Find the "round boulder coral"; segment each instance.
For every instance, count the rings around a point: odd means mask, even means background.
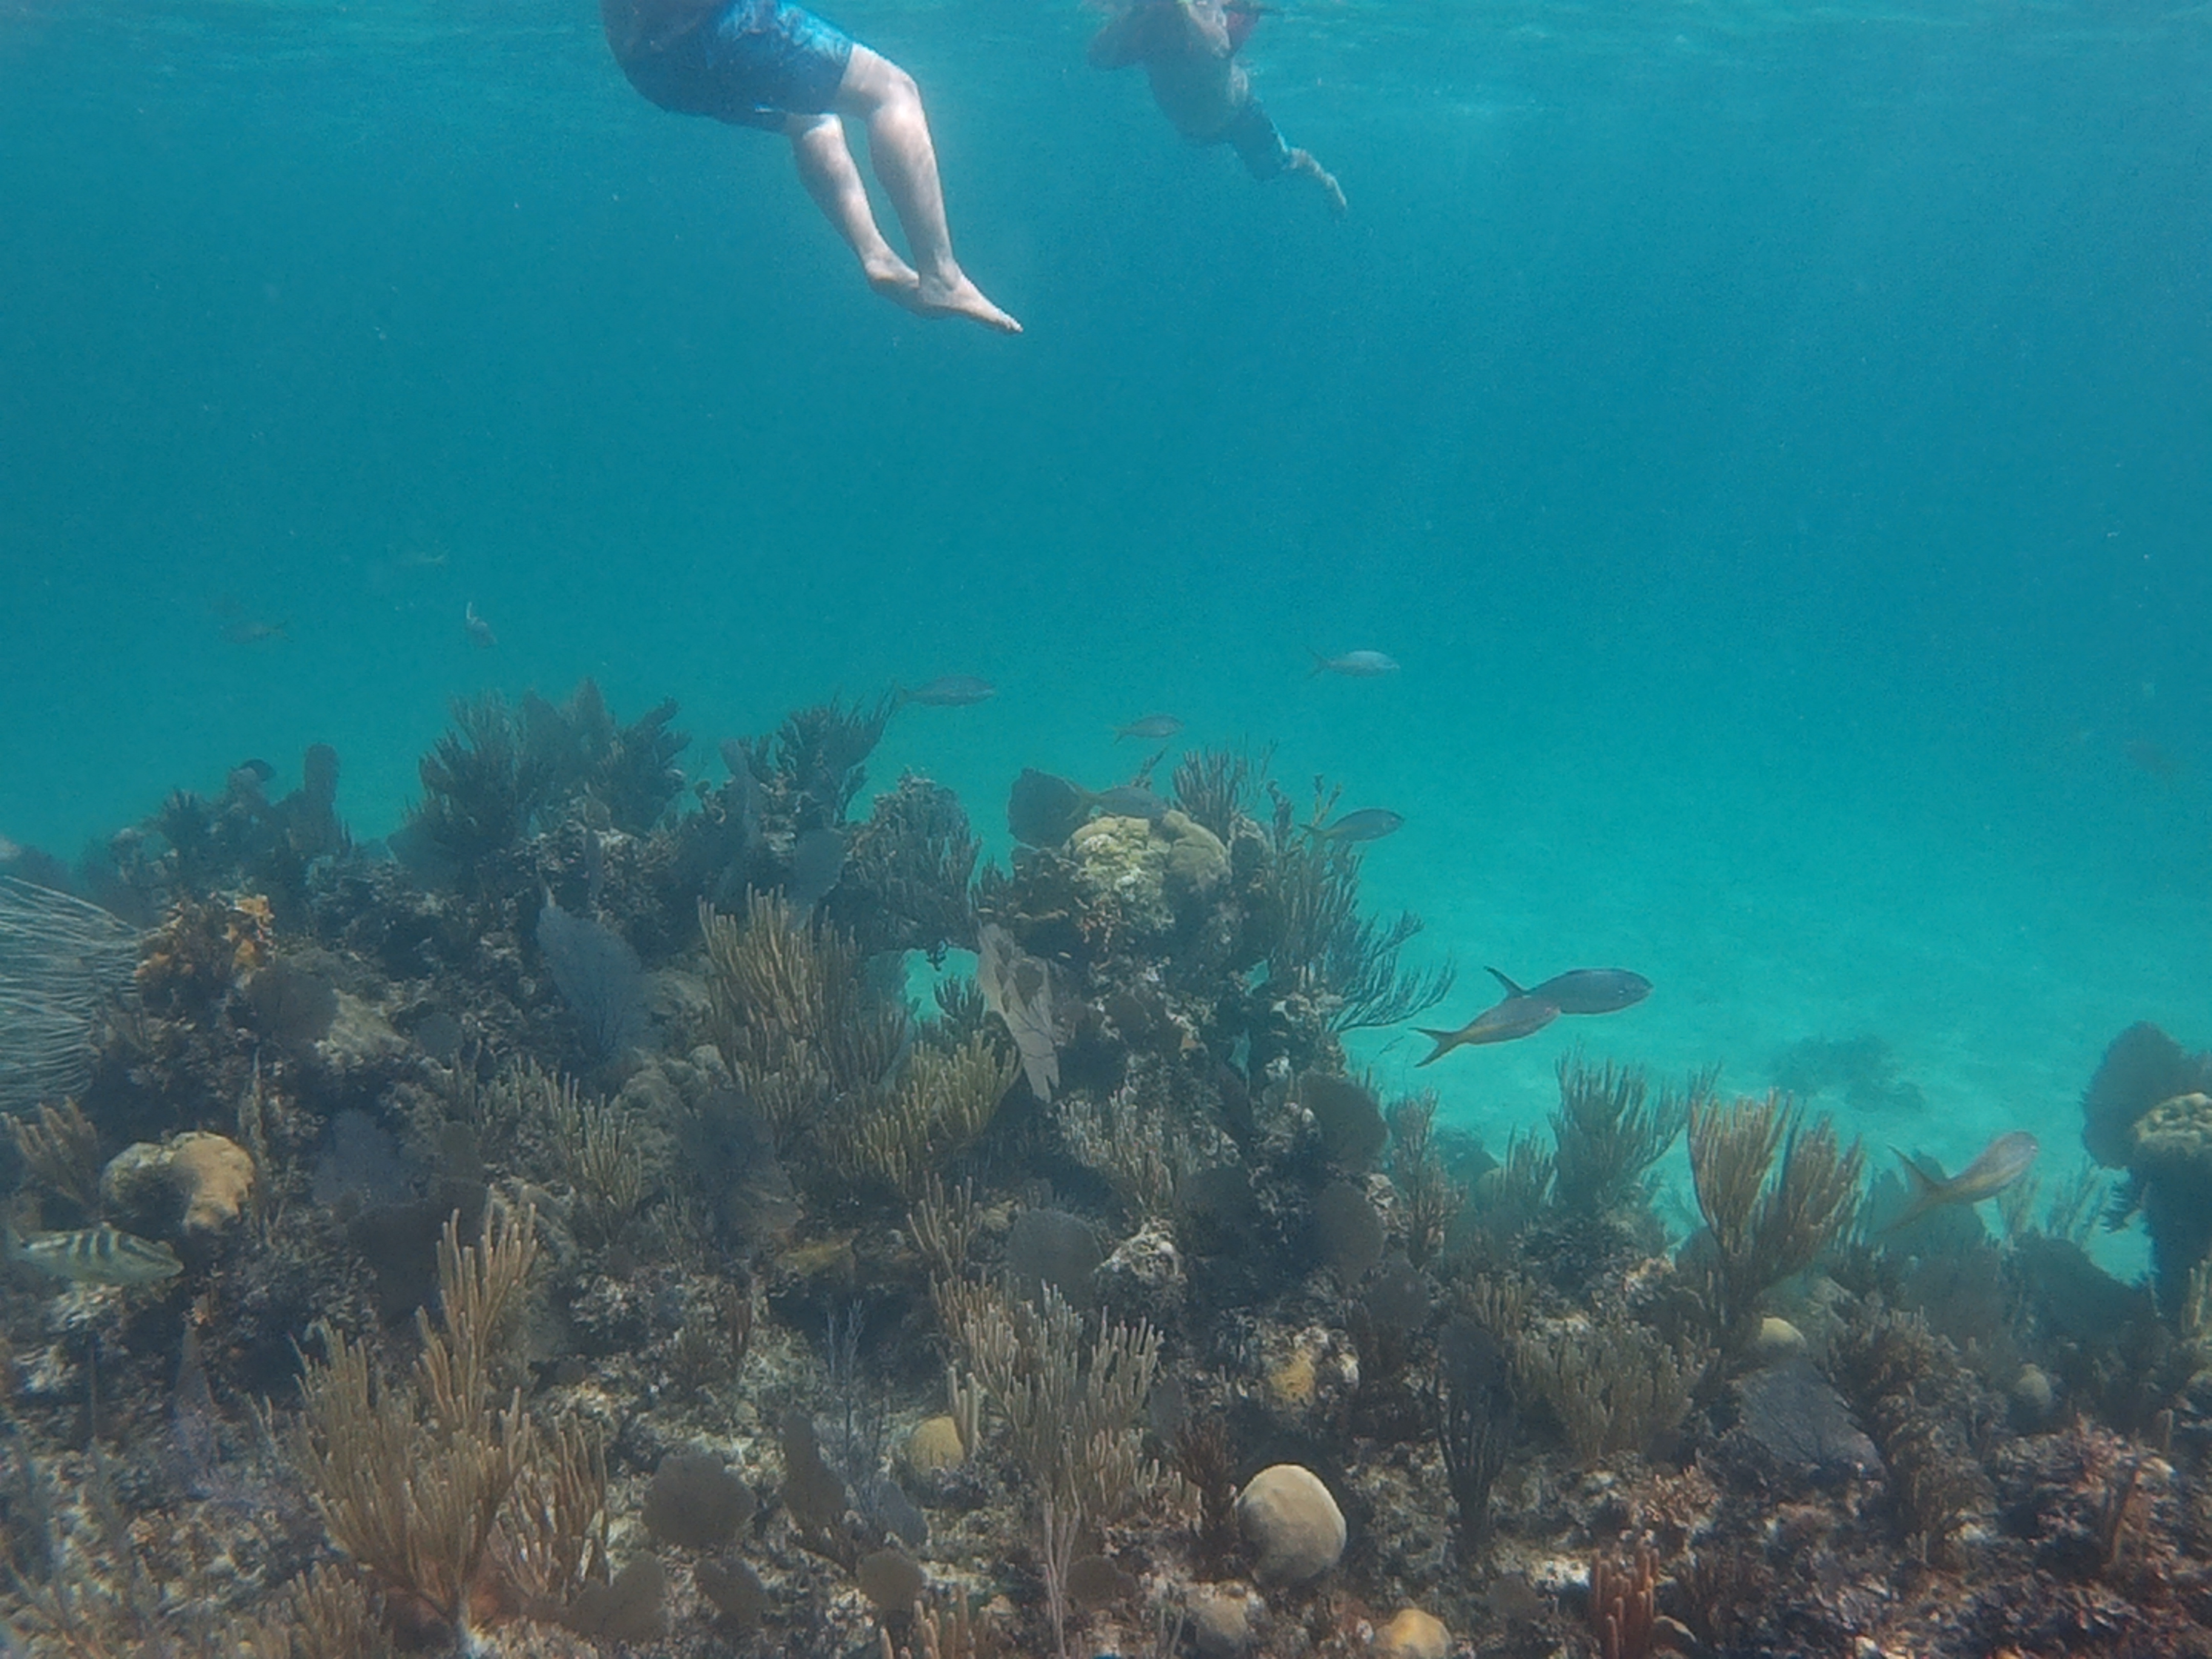
[[[1377,1633],[1375,1651],[1380,1659],[1443,1659],[1449,1650],[1450,1640],[1447,1628],[1437,1617],[1419,1609],[1409,1607],[1401,1611]]]
[[[1229,873],[1228,854],[1217,836],[1179,811],[1168,811],[1155,820],[1133,817],[1101,817],[1079,828],[1068,842],[1086,913],[1114,931],[1154,938],[1170,933],[1212,893]]]
[[[197,1131],[178,1134],[160,1144],[135,1143],[111,1159],[101,1177],[102,1197],[112,1210],[151,1231],[167,1233],[173,1225],[185,1231],[215,1231],[236,1219],[255,1182],[255,1166],[247,1151],[223,1135]]]
[[[1298,1465],[1278,1464],[1260,1471],[1245,1487],[1237,1500],[1237,1513],[1243,1536],[1255,1558],[1256,1574],[1262,1581],[1291,1585],[1309,1583],[1333,1570],[1343,1554],[1347,1537],[1344,1516],[1325,1484],[1310,1471]]]

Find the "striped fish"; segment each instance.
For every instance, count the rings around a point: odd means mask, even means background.
[[[76,1231],[40,1233],[23,1239],[9,1238],[10,1256],[57,1278],[78,1285],[133,1286],[157,1283],[181,1273],[184,1265],[167,1242],[151,1241],[102,1224]]]

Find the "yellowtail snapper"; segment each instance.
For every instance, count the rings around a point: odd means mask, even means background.
[[[1903,1211],[1881,1230],[1886,1232],[1896,1231],[1942,1207],[1954,1205],[1971,1206],[1998,1194],[2026,1176],[2040,1150],[2035,1136],[2025,1132],[2011,1132],[1997,1137],[1958,1175],[1946,1178],[1933,1161],[1918,1161],[1893,1147],[1912,1192]]]
[[[1115,741],[1119,742],[1131,738],[1163,741],[1174,738],[1184,729],[1184,721],[1172,714],[1158,714],[1146,716],[1116,729]]]

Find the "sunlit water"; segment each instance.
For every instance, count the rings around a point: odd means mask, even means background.
[[[918,766],[957,787],[1000,847],[1004,787],[1025,763],[1106,784],[1136,761],[1113,724],[1169,708],[1198,743],[1277,742],[1276,774],[1301,797],[1317,771],[1409,819],[1368,861],[1375,899],[1418,909],[1465,970],[1444,1024],[1486,1002],[1486,963],[1529,981],[1571,965],[1636,966],[1659,985],[1649,1004],[1419,1073],[1492,1140],[1540,1115],[1565,1047],[1763,1086],[1790,1042],[1877,1036],[1928,1103],[1850,1126],[1957,1164],[2001,1128],[2034,1128],[2055,1176],[2076,1158],[2075,1096],[2106,1040],[2138,1017],[2212,1043],[2212,15],[2200,7],[1297,4],[1265,20],[1249,56],[1277,120],[1342,177],[1352,216],[1176,140],[1134,77],[1087,70],[1077,7],[849,5],[831,15],[917,73],[930,103],[964,262],[1030,329],[1018,342],[908,319],[867,295],[798,190],[780,143],[653,111],[615,72],[588,8],[38,4],[0,15],[0,835],[67,851],[253,754],[290,771],[307,742],[336,744],[356,833],[390,828],[453,694],[599,680],[621,714],[675,695],[706,770],[715,738],[765,729],[790,705],[951,671],[995,679],[994,703],[904,715],[874,771]],[[1306,647],[1387,649],[1405,670],[1373,683],[1305,678]],[[1359,1047],[1396,1087],[1425,1045],[1385,1031]],[[478,650],[460,625],[472,602],[500,639]]]

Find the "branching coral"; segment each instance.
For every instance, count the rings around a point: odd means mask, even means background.
[[[876,798],[869,819],[852,831],[842,876],[824,903],[831,922],[851,932],[864,952],[916,949],[939,963],[947,948],[974,948],[976,924],[969,893],[981,848],[954,793],[919,776],[908,775],[893,791]]]
[[[810,924],[780,896],[750,893],[743,921],[701,906],[701,926],[706,945],[713,1037],[732,1074],[771,1125],[781,1145],[812,1121],[833,1102],[881,1087],[905,1042],[907,1024],[903,1008],[872,994],[862,972],[863,957],[850,937],[830,927]]]
[[[1331,998],[1330,1029],[1340,1031],[1401,1023],[1445,999],[1455,981],[1456,968],[1449,959],[1432,969],[1406,971],[1399,966],[1405,946],[1423,930],[1420,918],[1407,911],[1392,922],[1360,915],[1359,858],[1354,846],[1306,833],[1295,823],[1287,799],[1278,792],[1269,885],[1273,941],[1267,954],[1268,983],[1305,989]]]
[[[935,1288],[939,1316],[965,1370],[977,1378],[1008,1425],[1010,1447],[1045,1499],[1104,1523],[1118,1517],[1130,1501],[1157,1481],[1158,1470],[1142,1460],[1138,1417],[1150,1392],[1159,1359],[1158,1335],[1150,1326],[1102,1322],[1086,1345],[1085,1320],[1048,1285],[1037,1302],[1010,1301],[988,1286],[940,1280]]]
[[[1948,1342],[1931,1331],[1922,1317],[1874,1305],[1864,1309],[1843,1329],[1831,1359],[1837,1383],[1857,1404],[1889,1472],[1892,1489],[1906,1532],[1919,1540],[1928,1558],[1945,1566],[1956,1564],[1961,1528],[1992,1507],[1990,1482],[1972,1449],[1984,1412],[1973,1381]]]
[[[1449,1224],[1465,1200],[1466,1192],[1448,1176],[1436,1144],[1433,1121],[1439,1101],[1432,1091],[1395,1103],[1386,1115],[1390,1136],[1389,1175],[1404,1206],[1405,1245],[1407,1257],[1416,1268],[1424,1265],[1443,1247]]]
[[[466,1634],[471,1591],[518,1488],[542,1501],[550,1492],[592,1477],[576,1466],[584,1444],[567,1430],[546,1440],[520,1401],[520,1323],[526,1286],[538,1252],[534,1212],[527,1207],[514,1214],[489,1214],[476,1246],[461,1244],[457,1218],[448,1221],[439,1248],[440,1319],[417,1313],[421,1347],[410,1376],[402,1381],[380,1376],[365,1345],[321,1326],[322,1356],[306,1358],[301,1413],[282,1439],[307,1482],[333,1543],[396,1594],[415,1598],[459,1632]],[[560,1553],[547,1542],[542,1515],[516,1522],[515,1547],[541,1565]],[[557,1511],[574,1521],[578,1507],[570,1501]]]
[[[1612,1453],[1644,1451],[1658,1435],[1677,1428],[1688,1410],[1692,1388],[1710,1356],[1679,1351],[1645,1327],[1609,1318],[1595,1325],[1557,1329],[1526,1339],[1516,1346],[1516,1361],[1524,1388],[1550,1407],[1576,1455],[1588,1464]]]
[[[451,707],[453,725],[417,766],[425,796],[410,817],[410,826],[447,859],[464,867],[513,847],[528,831],[554,781],[549,761],[526,748],[517,717],[496,693],[473,699],[457,699]]]
[[[382,1623],[377,1601],[359,1577],[336,1565],[320,1563],[286,1587],[276,1612],[240,1632],[240,1645],[250,1659],[386,1659],[397,1650]]]
[[[6,1119],[19,1156],[30,1174],[89,1216],[100,1209],[100,1183],[102,1164],[96,1131],[73,1098],[64,1098],[60,1107],[40,1103],[34,1115]]]
[[[566,703],[556,707],[533,692],[525,696],[520,717],[523,745],[529,763],[544,776],[549,794],[587,800],[599,820],[631,835],[642,835],[653,830],[684,785],[683,773],[673,763],[690,742],[688,735],[672,727],[679,706],[671,698],[626,726],[617,726],[594,680],[581,680]]]
[[[866,778],[861,766],[877,745],[899,703],[895,694],[886,694],[872,702],[857,700],[848,706],[838,699],[791,713],[776,732],[772,744],[757,745],[768,754],[775,772],[793,795],[803,796],[823,821],[840,822]]]
[[[1506,1350],[1492,1333],[1474,1320],[1459,1319],[1447,1325],[1438,1339],[1437,1383],[1431,1400],[1438,1445],[1444,1462],[1458,1522],[1455,1538],[1462,1559],[1472,1559],[1489,1534],[1489,1494],[1506,1461],[1518,1419]]]
[[[574,1223],[580,1236],[588,1243],[611,1243],[622,1235],[646,1198],[649,1173],[643,1141],[631,1112],[623,1105],[582,1096],[574,1079],[563,1079],[546,1091],[553,1140],[562,1170],[576,1197]]]
[[[1601,1659],[1648,1659],[1656,1652],[1673,1650],[1675,1626],[1658,1613],[1658,1591],[1662,1583],[1658,1551],[1649,1536],[1633,1540],[1623,1540],[1626,1549],[1603,1552],[1593,1560],[1589,1582],[1589,1620]]]
[[[1555,1201],[1568,1211],[1588,1215],[1601,1215],[1643,1195],[1645,1176],[1684,1129],[1691,1105],[1709,1100],[1717,1068],[1694,1075],[1681,1095],[1662,1089],[1653,1097],[1646,1074],[1639,1068],[1589,1065],[1578,1050],[1561,1058],[1557,1065],[1560,1105],[1551,1119],[1556,1146],[1553,1194]]]
[[[1018,1065],[989,1036],[979,1032],[951,1053],[919,1046],[911,1050],[896,1087],[878,1103],[865,1109],[858,1121],[857,1152],[860,1164],[910,1198],[920,1195],[936,1166],[957,1155],[984,1129],[1013,1083]]]
[[[1194,820],[1225,842],[1231,839],[1239,819],[1246,816],[1252,805],[1255,784],[1266,775],[1272,756],[1272,745],[1257,757],[1224,748],[1193,751],[1186,755],[1174,770],[1171,787],[1177,804]]]
[[[1714,1337],[1726,1359],[1741,1353],[1757,1328],[1759,1301],[1769,1289],[1808,1267],[1849,1229],[1856,1212],[1864,1157],[1857,1142],[1844,1149],[1826,1116],[1806,1130],[1796,1109],[1779,1093],[1724,1106],[1708,1101],[1692,1101],[1688,1112],[1690,1158],[1698,1204],[1708,1226],[1712,1250],[1705,1295]]]

